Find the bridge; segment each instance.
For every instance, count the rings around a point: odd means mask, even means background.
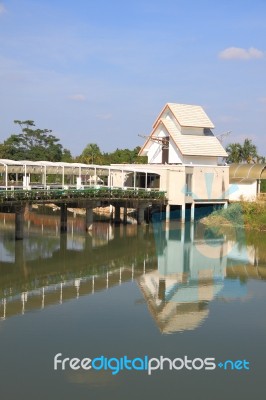
[[[67,228],[67,208],[86,208],[86,229],[91,231],[93,222],[93,207],[113,205],[115,210],[114,223],[120,223],[120,207],[124,208],[124,221],[126,221],[127,208],[133,208],[137,210],[137,220],[140,225],[144,222],[144,210],[156,206],[162,206],[165,202],[165,192],[159,190],[159,175],[147,167],[140,168],[134,165],[130,166],[116,165],[112,166],[90,165],[79,163],[53,162],[43,161],[19,161],[0,159],[0,212],[8,212],[15,213],[15,239],[23,239],[23,231],[25,207],[35,204],[45,204],[52,203],[58,205],[61,211],[60,226],[61,232],[65,232]]]

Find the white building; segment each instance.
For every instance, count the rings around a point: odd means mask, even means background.
[[[201,106],[178,104],[168,103],[159,115],[153,126],[153,130],[140,151],[139,155],[144,155],[148,156],[148,163],[152,164],[209,165],[218,165],[220,157],[226,157],[227,154],[219,141],[213,134],[211,130],[215,127],[212,122],[205,113]]]
[[[212,132],[214,125],[201,106],[167,103],[155,121],[152,131],[140,151],[139,155],[148,157],[149,169],[160,175],[159,189],[167,191],[168,204],[166,211],[168,220],[172,206],[177,206],[181,207],[181,220],[185,219],[186,209],[191,209],[191,220],[194,220],[194,210],[201,205],[211,205],[220,204],[227,205],[229,184],[229,167],[225,165],[226,152],[218,139]]]

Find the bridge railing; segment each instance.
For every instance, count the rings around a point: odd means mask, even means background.
[[[154,189],[130,188],[126,188],[106,187],[100,186],[98,187],[88,187],[80,189],[69,188],[67,189],[59,188],[61,189],[39,189],[23,190],[19,189],[9,190],[0,190],[0,203],[5,203],[11,201],[28,201],[32,202],[37,201],[46,201],[74,199],[97,199],[101,200],[120,199],[134,199],[165,200],[165,192]]]

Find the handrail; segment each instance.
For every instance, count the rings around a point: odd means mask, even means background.
[[[136,199],[159,200],[164,200],[166,192],[152,189],[147,190],[142,188],[138,188],[134,189],[130,188],[124,189],[126,188],[107,187],[99,186],[97,187],[90,187],[82,189],[78,189],[70,188],[66,189],[62,188],[48,189],[39,188],[28,190],[23,190],[15,188],[11,190],[0,190],[0,203],[4,203],[12,201],[28,201],[32,202],[37,201],[53,201],[73,199],[115,199]]]

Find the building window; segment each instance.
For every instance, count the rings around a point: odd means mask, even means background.
[[[186,176],[186,196],[192,196],[192,175],[191,173],[187,173]]]

